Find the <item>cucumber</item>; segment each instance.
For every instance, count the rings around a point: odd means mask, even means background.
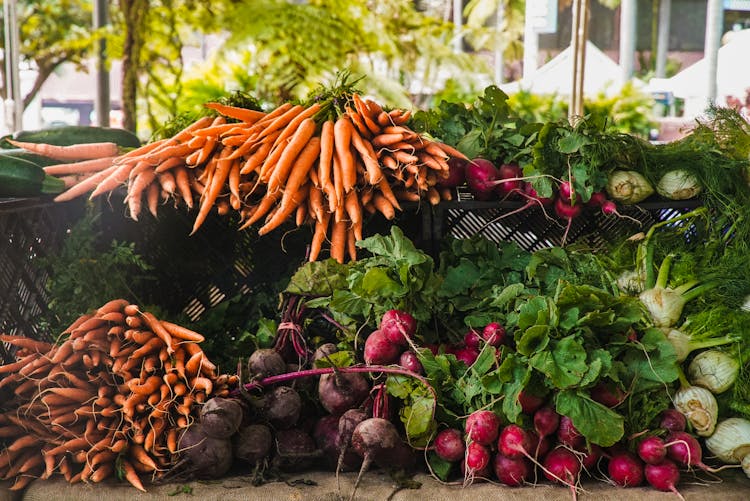
[[[42,168],[30,161],[6,155],[0,155],[0,197],[33,197],[45,194],[53,194],[60,193],[65,190],[64,182],[60,179],[47,175]]]
[[[14,148],[12,149],[0,149],[0,156],[8,156],[30,161],[35,164],[41,167],[62,163],[60,161],[18,148]]]
[[[126,129],[89,126],[63,126],[46,129],[19,131],[12,135],[12,139],[19,141],[37,143],[43,143],[61,146],[67,146],[77,144],[101,142],[112,142],[122,147],[135,148],[141,145],[140,141],[136,135]]]

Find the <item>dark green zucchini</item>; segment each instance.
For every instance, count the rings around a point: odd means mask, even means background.
[[[27,160],[6,155],[0,155],[0,197],[33,197],[45,194],[53,194],[60,193],[65,190],[64,182],[57,178],[47,175],[41,167]]]
[[[101,142],[112,142],[122,147],[131,148],[139,147],[141,143],[137,136],[131,132],[124,129],[90,126],[63,126],[54,128],[20,131],[12,135],[12,139],[19,141],[37,143],[43,143],[61,146],[67,146],[77,144]]]
[[[0,156],[10,156],[12,157],[30,161],[35,164],[41,167],[62,163],[60,161],[18,148],[12,149],[0,149]]]

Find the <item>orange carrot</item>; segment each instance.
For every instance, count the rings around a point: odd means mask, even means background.
[[[216,172],[202,198],[200,207],[197,215],[190,235],[195,233],[205,220],[220,194],[225,182],[228,178],[231,170],[232,161],[227,158],[231,150],[225,146],[220,155],[220,157],[216,164]]]
[[[282,143],[295,134],[299,127],[305,119],[313,117],[320,109],[320,104],[314,103],[306,108],[289,122],[284,128],[281,133],[274,142],[274,146]]]
[[[161,323],[164,327],[171,335],[173,338],[196,343],[204,342],[204,336],[196,332],[176,324],[161,319]]]
[[[277,210],[273,215],[258,231],[259,236],[266,234],[279,226],[290,217],[291,213],[295,211],[299,205],[306,200],[309,190],[309,183],[294,191],[284,190],[283,198]]]
[[[378,184],[378,188],[383,195],[393,206],[396,210],[402,210],[398,200],[393,192],[390,184],[384,175]]]
[[[241,230],[248,228],[257,222],[269,213],[281,196],[281,191],[276,191],[278,192],[271,194],[268,191],[257,205],[255,210],[252,214],[238,229]]]
[[[278,130],[281,129],[290,123],[294,118],[305,110],[305,107],[300,105],[294,105],[276,117],[268,123],[264,125],[258,135],[258,139],[261,139]],[[259,121],[256,125],[260,125]]]
[[[8,343],[19,348],[24,348],[31,351],[39,353],[48,353],[52,348],[52,344],[44,341],[40,341],[22,336],[8,335],[0,334],[0,342]]]
[[[233,106],[215,102],[210,102],[203,105],[214,110],[222,115],[249,123],[253,123],[266,116],[266,113],[241,107]]]
[[[377,160],[377,156],[370,142],[362,137],[354,130],[351,137],[352,139],[352,144],[359,154],[362,159],[367,170],[369,184],[373,185],[377,185],[382,177],[382,171]]]
[[[161,189],[158,183],[152,183],[148,185],[147,196],[147,206],[151,214],[155,217],[157,217],[159,198]]]
[[[98,172],[112,165],[113,160],[118,157],[112,156],[77,162],[56,164],[42,167],[46,174],[55,176],[69,174],[81,174],[94,172]]]
[[[362,217],[360,201],[357,190],[352,190],[346,195],[344,205],[346,211],[349,219],[353,224],[355,224],[361,221]]]
[[[126,459],[122,459],[120,464],[122,469],[124,478],[134,487],[139,490],[143,492],[147,492],[142,483],[132,463]]]
[[[345,259],[347,233],[348,220],[342,219],[334,223],[331,234],[330,253],[331,257],[340,263],[343,263]]]
[[[250,156],[246,160],[241,169],[240,173],[244,175],[252,172],[260,166],[267,157],[273,146],[274,142],[273,138],[277,137],[281,132],[277,132],[269,136],[268,136]]]
[[[361,117],[369,132],[373,135],[379,134],[380,130],[380,126],[372,119],[370,111],[367,106],[367,105],[357,93],[352,95],[352,100],[355,106],[356,111]]]
[[[88,177],[65,191],[54,198],[54,202],[63,202],[72,200],[95,188],[99,183],[113,173],[120,165],[113,165],[89,177]]]
[[[130,303],[125,299],[114,299],[109,301],[97,309],[95,313],[100,316],[112,312],[123,312],[123,309]]]
[[[106,157],[114,157],[118,155],[119,151],[119,146],[112,142],[84,143],[67,146],[60,146],[43,143],[32,143],[19,141],[8,139],[9,143],[19,148],[50,158],[62,161],[73,161],[88,160]]]
[[[310,249],[308,257],[308,261],[312,262],[317,260],[323,243],[325,240],[327,233],[328,224],[330,219],[330,212],[323,212],[320,219],[316,220],[315,229],[312,240],[311,239]]]
[[[188,172],[186,168],[181,167],[174,170],[175,179],[175,183],[178,190],[188,208],[192,208],[193,204],[192,191],[190,185],[190,181]]]
[[[393,206],[381,193],[376,193],[373,198],[373,203],[378,211],[382,213],[385,218],[389,220],[393,219],[395,216],[395,211]]]
[[[437,144],[448,156],[460,158],[468,161],[468,157],[462,153],[458,150],[444,143],[437,142]]]
[[[340,164],[344,192],[350,191],[354,186],[356,182],[356,168],[354,164],[354,158],[350,150],[351,139],[354,128],[350,120],[346,117],[342,116],[334,123],[334,144],[336,155]]]
[[[356,261],[357,257],[356,242],[356,237],[352,227],[348,227],[346,237],[347,241],[346,243],[347,253],[351,261]]]
[[[321,221],[323,217],[326,212],[324,205],[324,193],[320,187],[311,187],[311,188],[308,194],[308,200],[309,210],[313,218],[317,221]]]
[[[272,193],[276,192],[286,181],[294,164],[295,159],[304,151],[309,155],[310,151],[307,149],[308,143],[312,143],[311,139],[315,132],[316,126],[313,118],[306,118],[301,123],[284,148],[274,169],[267,183],[267,190]],[[319,151],[320,144],[319,139],[316,143],[317,149],[315,156],[310,163],[316,159]]]
[[[319,185],[326,189],[331,180],[332,160],[334,148],[334,122],[331,120],[326,120],[322,125],[320,135],[320,153],[318,169]]]
[[[163,341],[166,346],[168,355],[174,354],[174,349],[172,346],[172,339],[171,335],[156,317],[152,314],[148,312],[141,312],[142,315],[148,326],[157,337]]]

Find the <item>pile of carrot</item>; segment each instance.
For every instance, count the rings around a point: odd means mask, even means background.
[[[1,335],[0,341],[15,346],[15,362],[0,366],[0,443],[0,479],[15,479],[12,490],[22,489],[34,479],[60,474],[69,482],[99,482],[118,473],[138,489],[145,490],[139,475],[146,474],[158,479],[177,462],[179,433],[198,418],[201,403],[214,396],[226,396],[237,381],[236,376],[220,375],[200,348],[201,335],[178,325],[162,320],[123,299],[108,302],[93,313],[81,316],[63,334],[67,336],[64,342],[53,344],[18,336]]]
[[[124,154],[98,157],[87,145],[80,145],[88,160],[45,167],[46,173],[70,180],[70,187],[54,200],[65,201],[90,193],[92,199],[127,184],[126,200],[131,217],[137,220],[145,206],[156,217],[159,204],[174,200],[192,208],[198,206],[192,232],[196,232],[213,209],[222,215],[236,210],[240,217],[240,230],[259,223],[258,235],[265,234],[292,220],[299,226],[306,223],[314,227],[308,259],[317,260],[326,241],[330,256],[342,263],[346,258],[356,259],[356,241],[362,238],[363,217],[377,213],[393,220],[403,201],[438,203],[451,197],[450,189],[439,189],[439,181],[448,175],[448,158],[465,156],[448,145],[424,137],[406,126],[411,112],[398,109],[387,111],[373,101],[352,93],[332,106],[320,102],[304,105],[283,104],[268,113],[216,103],[206,103],[218,116],[200,118],[170,138],[151,142]],[[35,151],[52,156],[49,145],[37,145]],[[19,144],[16,146],[34,149],[33,145]]]

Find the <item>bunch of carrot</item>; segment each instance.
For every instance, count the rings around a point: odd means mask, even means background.
[[[23,489],[33,478],[47,478],[58,472],[69,482],[99,482],[118,472],[136,488],[144,490],[139,474],[161,477],[177,460],[179,432],[197,419],[201,403],[214,396],[227,396],[237,376],[220,375],[199,346],[203,336],[181,326],[157,319],[154,315],[123,299],[116,299],[107,303],[93,313],[81,316],[63,334],[68,335],[64,342],[52,344],[17,336],[0,336],[1,341],[16,347],[16,362],[0,366],[0,393],[7,394],[0,405],[0,439],[5,445],[0,452],[0,479],[16,479],[11,489]]]
[[[159,204],[174,198],[192,209],[197,200],[198,208],[192,232],[196,232],[214,208],[222,215],[232,210],[240,212],[241,230],[258,223],[260,235],[270,232],[289,220],[294,220],[298,226],[308,222],[314,228],[308,259],[316,261],[325,242],[329,242],[330,256],[342,262],[348,257],[356,260],[355,241],[362,238],[363,216],[378,213],[393,220],[403,201],[429,201],[432,205],[451,197],[450,189],[439,189],[439,181],[448,175],[448,160],[451,156],[464,157],[460,152],[445,144],[431,140],[415,132],[406,125],[411,112],[398,109],[387,111],[373,101],[351,92],[340,99],[303,105],[282,104],[268,113],[217,103],[205,104],[219,114],[214,118],[204,116],[169,138],[149,143],[128,153],[45,167],[47,174],[74,178],[70,187],[54,200],[66,201],[87,193],[93,198],[127,184],[126,199],[131,217],[137,220],[144,206],[156,217]],[[51,155],[49,145],[43,145],[47,155]]]

